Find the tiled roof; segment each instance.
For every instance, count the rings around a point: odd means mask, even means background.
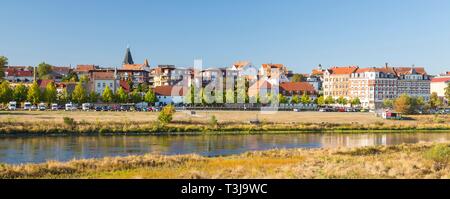
[[[111,80],[115,79],[114,74],[114,72],[112,71],[105,72],[95,71],[96,72],[92,72],[92,78],[95,80],[100,80],[98,79],[105,80]]]
[[[413,67],[394,67],[394,69],[398,75],[403,75],[410,74],[413,68]],[[415,70],[418,74],[425,75],[427,74],[424,68],[422,67],[414,67],[414,71]]]
[[[18,70],[15,68],[6,68],[5,71],[5,75],[9,76],[10,77],[29,77],[33,76],[33,72],[32,71],[24,70]]]
[[[450,77],[440,77],[438,78],[434,78],[430,81],[433,83],[444,82],[447,83],[445,82],[450,82]]]
[[[80,72],[89,72],[91,70],[95,70],[96,68],[96,66],[94,65],[77,65],[76,69],[75,70],[75,71]]]
[[[262,64],[262,66],[264,69],[271,68],[282,68],[285,66],[282,64]]]
[[[296,92],[300,91],[304,92],[306,91],[311,93],[315,92],[315,91],[314,87],[310,84],[306,82],[288,82],[284,83],[281,83],[280,86],[280,90],[288,91],[288,92],[292,91],[296,91]]]
[[[342,75],[345,74],[350,74],[354,72],[358,69],[358,66],[348,66],[346,67],[334,67],[330,69],[327,70],[331,73],[330,74]]]
[[[178,86],[159,86],[154,88],[154,92],[158,95],[163,96],[184,96],[184,93],[188,92],[186,87]]]
[[[311,75],[323,75],[324,71],[322,70],[317,69],[313,69]]]
[[[250,64],[250,62],[248,61],[238,61],[234,63],[233,66],[236,66],[234,67],[238,68],[244,67]]]
[[[38,82],[39,86],[41,89],[45,89],[48,84],[53,82],[54,84],[54,80],[39,80]]]
[[[395,74],[395,72],[393,68],[391,67],[383,67],[381,68],[372,67],[368,68],[359,68],[354,72],[356,73],[373,72],[382,72],[388,74],[388,73]]]
[[[122,68],[126,70],[144,70],[142,69],[146,66],[143,64],[124,64]]]

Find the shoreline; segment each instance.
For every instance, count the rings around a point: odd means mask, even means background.
[[[348,178],[352,179],[367,178],[431,178],[435,179],[450,178],[450,168],[435,159],[428,157],[429,151],[434,150],[438,146],[446,148],[450,147],[449,143],[421,143],[417,144],[404,144],[389,146],[358,147],[354,148],[292,149],[280,149],[248,152],[237,155],[214,157],[205,157],[193,154],[185,155],[160,155],[150,154],[137,156],[119,157],[108,157],[96,159],[82,159],[65,162],[50,161],[45,163],[16,165],[0,164],[0,179],[42,178],[47,179],[72,179],[76,178],[87,179],[91,178],[102,179],[167,179],[171,178],[180,179],[251,179],[258,178],[293,179],[312,178],[317,179]]]

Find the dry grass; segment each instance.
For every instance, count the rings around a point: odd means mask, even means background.
[[[422,144],[357,148],[323,149],[311,149],[273,150],[267,151],[249,152],[244,154],[225,157],[206,158],[195,155],[167,156],[152,155],[112,158],[107,158],[96,160],[76,160],[66,163],[51,162],[43,164],[13,166],[7,165],[0,166],[0,178],[131,178],[135,179],[148,178],[205,178],[209,179],[220,178],[244,179],[261,178],[275,178],[279,179],[292,178],[412,178],[450,178],[450,167],[435,168],[435,161],[428,159],[425,154],[437,144],[428,143]],[[447,143],[445,147],[450,147]]]

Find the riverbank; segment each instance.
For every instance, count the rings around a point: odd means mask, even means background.
[[[23,134],[36,135],[60,134],[62,135],[95,134],[207,134],[266,133],[291,133],[350,132],[392,132],[443,131],[450,131],[450,118],[445,115],[431,115],[409,116],[410,120],[395,121],[389,120],[383,120],[367,113],[330,113],[308,112],[297,113],[293,112],[281,112],[269,115],[258,116],[259,124],[250,124],[251,116],[260,112],[240,112],[219,111],[215,112],[200,112],[194,116],[183,112],[177,112],[172,123],[163,125],[156,121],[157,113],[115,112],[0,112],[0,134],[7,135]],[[290,117],[282,122],[280,118]],[[215,121],[211,120],[212,116],[216,117]],[[237,122],[236,118],[243,118]]]
[[[0,165],[0,178],[120,178],[135,179],[150,178],[154,179],[179,178],[204,178],[208,179],[221,178],[246,179],[257,178],[291,178],[295,179],[302,178],[427,178],[450,179],[450,168],[447,163],[450,158],[450,144],[443,144],[424,143],[420,144],[355,148],[321,149],[299,149],[250,152],[239,155],[209,158],[196,155],[186,155],[174,156],[152,155],[82,160],[74,160],[66,163],[56,162],[49,162],[41,164],[11,165]]]

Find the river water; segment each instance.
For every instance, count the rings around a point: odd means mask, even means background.
[[[138,155],[150,153],[171,155],[196,153],[205,156],[216,156],[238,154],[248,151],[288,148],[322,148],[345,147],[355,147],[379,145],[394,145],[404,143],[435,142],[445,142],[450,141],[450,132],[440,132],[438,133],[365,133],[353,134],[331,133],[320,134],[316,133],[288,134],[239,135],[182,135],[160,136],[141,135],[93,136],[40,136],[32,137],[26,136],[0,137],[0,162],[12,164],[31,163],[38,163],[50,160],[67,161],[74,159],[99,158],[110,156],[117,156]]]

